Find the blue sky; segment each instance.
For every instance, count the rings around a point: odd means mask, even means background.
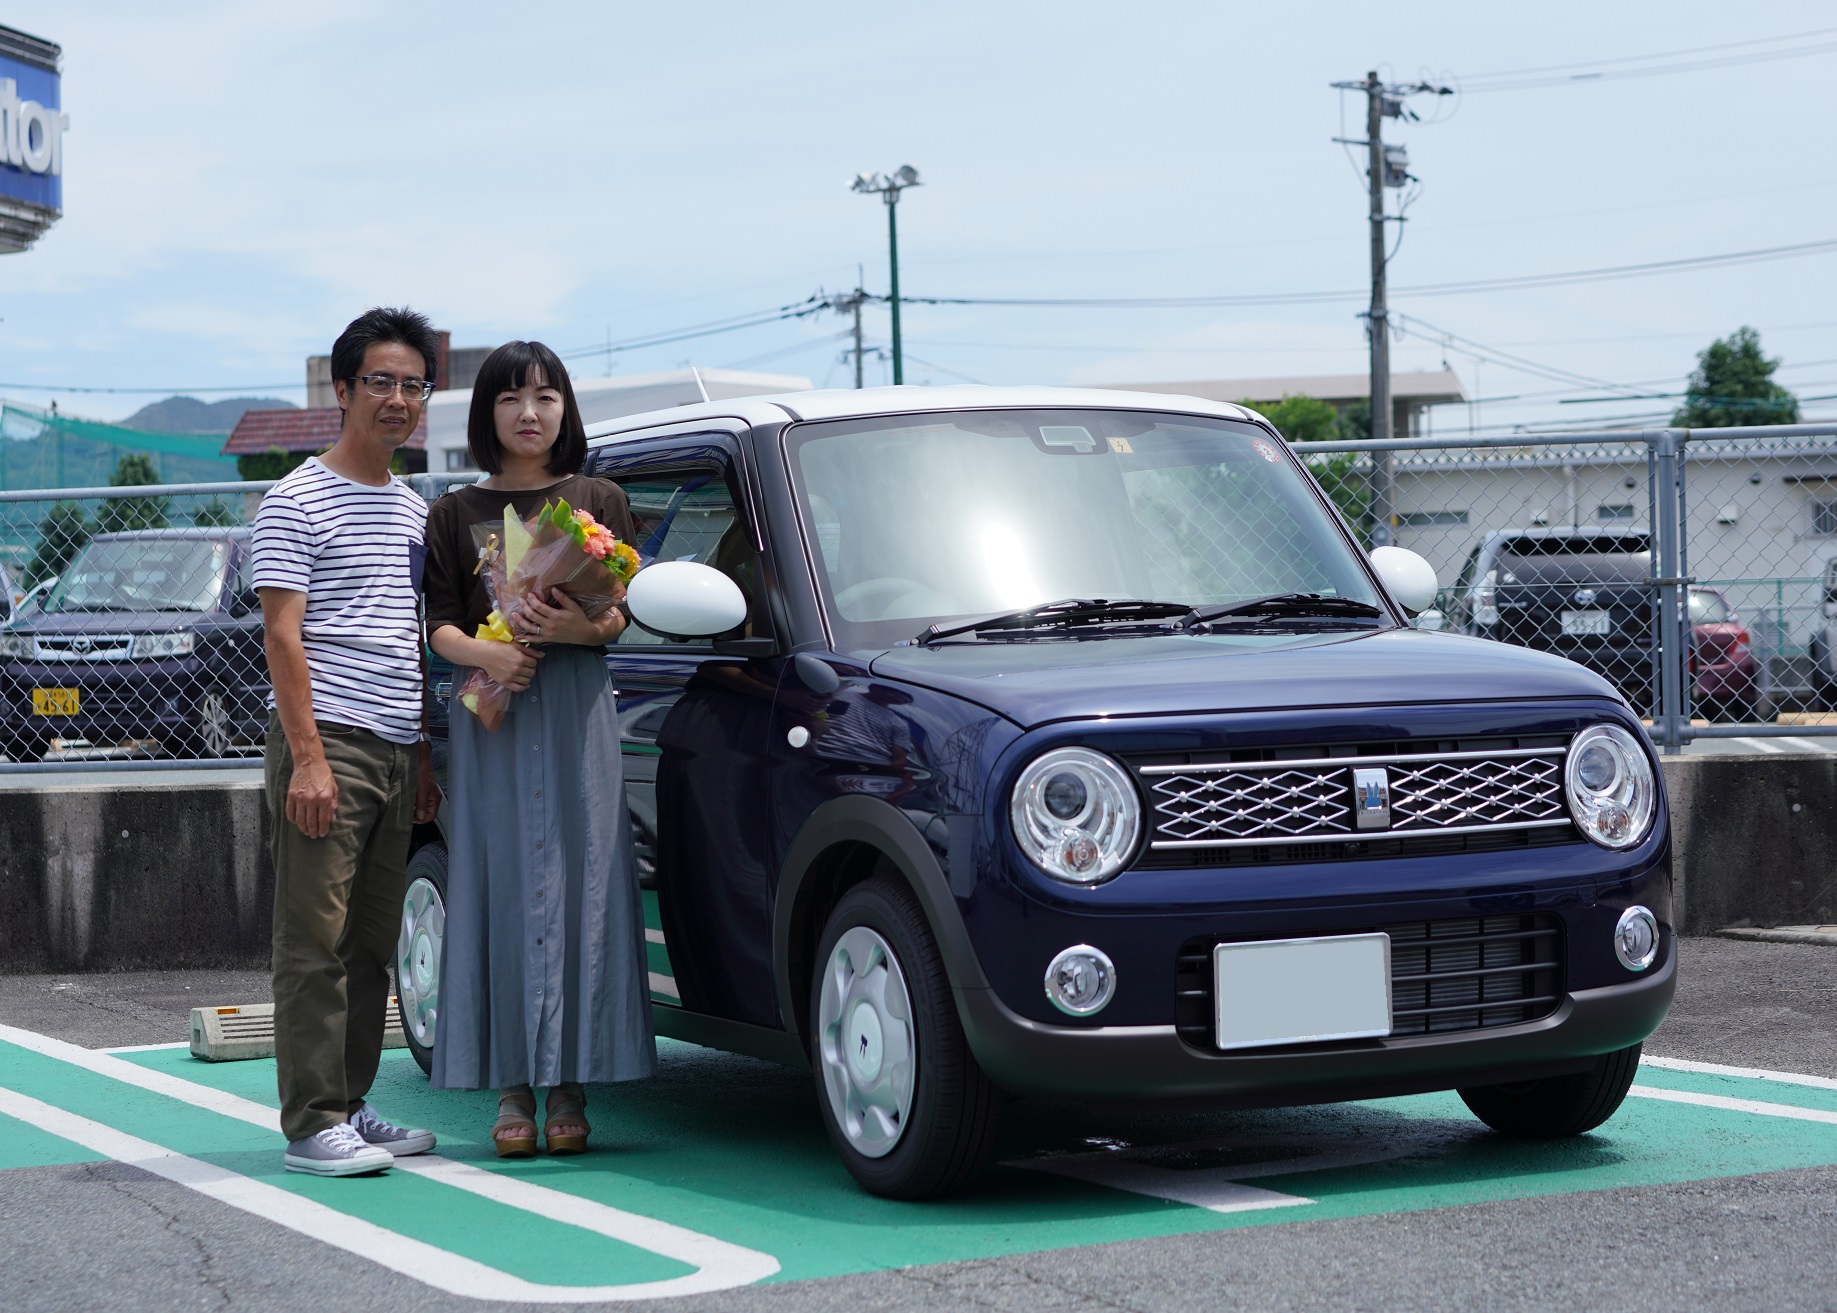
[[[1180,296],[1359,288],[1366,278],[1363,181],[1339,145],[1341,98],[1327,84],[1378,67],[1390,76],[1448,78],[1697,47],[1832,27],[1832,10],[1814,3],[1283,4],[1019,2],[923,4],[182,4],[12,0],[0,20],[65,46],[65,219],[30,252],[0,258],[0,393],[105,419],[127,415],[148,395],[49,393],[47,386],[235,388],[300,400],[303,362],[366,304],[413,303],[467,346],[523,335],[568,349],[769,308],[887,278],[883,210],[846,187],[854,172],[914,163],[926,179],[901,205],[905,291],[950,296]],[[1435,121],[1391,127],[1423,181],[1391,277],[1402,286],[1669,260],[1837,237],[1837,53],[1668,76],[1457,96],[1434,106]],[[1453,366],[1482,406],[1442,410],[1437,429],[1657,413],[1667,401],[1560,405],[1556,394],[1604,395],[1475,360],[1437,340],[1439,330],[1555,368],[1656,393],[1676,389],[1709,339],[1751,323],[1802,394],[1837,393],[1837,253],[1734,268],[1479,295],[1396,299],[1422,327],[1393,347],[1397,369]],[[908,382],[1077,383],[1363,371],[1365,350],[1355,304],[1219,309],[908,308]],[[828,315],[612,356],[617,374],[694,364],[784,371],[843,386],[841,318]],[[871,339],[885,342],[885,312],[869,311]]]

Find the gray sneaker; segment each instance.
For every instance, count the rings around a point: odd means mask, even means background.
[[[427,1152],[435,1147],[436,1139],[432,1132],[424,1129],[407,1129],[394,1126],[377,1115],[367,1101],[349,1116],[349,1124],[366,1144],[387,1150],[392,1156],[411,1156]]]
[[[325,1176],[345,1176],[386,1170],[393,1165],[394,1157],[387,1150],[369,1145],[349,1123],[340,1123],[312,1136],[289,1142],[284,1157],[285,1169]]]

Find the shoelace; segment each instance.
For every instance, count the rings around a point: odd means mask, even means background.
[[[387,1136],[396,1136],[400,1134],[399,1130],[379,1116],[366,1104],[352,1117],[351,1125],[360,1124],[372,1133]]]
[[[359,1150],[369,1147],[357,1130],[348,1123],[341,1123],[328,1129],[324,1134],[329,1147],[341,1150]]]

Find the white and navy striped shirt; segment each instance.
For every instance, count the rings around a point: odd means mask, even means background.
[[[304,463],[264,496],[253,526],[253,585],[306,593],[303,642],[309,666],[314,719],[366,728],[395,743],[413,743],[420,737],[422,713],[422,652],[417,606],[425,551],[426,502],[399,478],[380,488],[353,482],[334,473],[314,457]]]

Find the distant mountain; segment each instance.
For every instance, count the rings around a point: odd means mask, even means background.
[[[127,427],[156,432],[230,433],[245,412],[255,409],[297,409],[293,404],[280,399],[247,397],[205,402],[190,396],[177,395],[148,404],[122,422]]]

